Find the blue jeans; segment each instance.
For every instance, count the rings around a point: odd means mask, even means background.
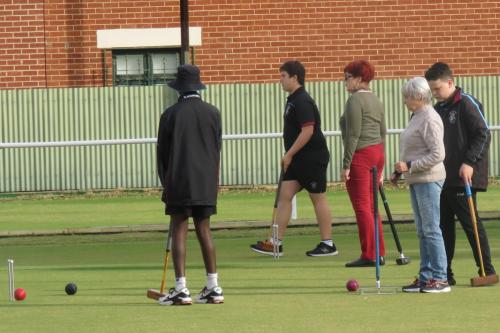
[[[427,183],[418,183],[410,185],[410,191],[413,211],[414,211],[415,222],[420,245],[420,268],[419,277],[420,281],[425,282],[431,279],[442,281],[447,281],[447,260],[444,243],[440,227],[440,196],[444,180]]]

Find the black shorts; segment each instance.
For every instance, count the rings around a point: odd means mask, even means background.
[[[215,215],[217,212],[216,206],[186,206],[166,205],[165,212],[166,215],[185,215],[183,216],[199,219],[209,218],[211,215]]]
[[[298,182],[302,188],[304,188],[310,193],[322,193],[326,192],[326,175],[329,159],[329,153],[317,155],[311,155],[307,157],[295,158],[295,156],[283,177],[283,181],[294,180]]]

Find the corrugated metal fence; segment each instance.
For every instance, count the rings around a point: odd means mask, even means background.
[[[88,88],[13,90],[0,90],[0,142],[24,142],[146,138],[155,137],[159,116],[166,106],[175,102],[177,94],[164,86],[146,87]],[[151,187],[158,186],[155,163],[155,148],[153,144],[132,144],[126,145],[70,147],[20,148],[0,149],[0,192]],[[211,85],[203,93],[204,99],[218,106],[222,113],[224,134],[259,133],[281,132],[282,128],[282,114],[286,96],[278,84],[231,84],[227,85]],[[221,184],[226,185],[275,184],[278,172],[278,161],[283,151],[281,139],[252,139],[248,140],[228,140],[224,142],[221,167]],[[338,124],[347,96],[342,82],[313,82],[305,86],[318,103],[322,117],[322,128],[326,131],[340,130]],[[458,78],[458,84],[481,100],[485,107],[486,118],[491,126],[500,124],[499,104],[500,77],[475,77],[471,78]],[[386,105],[387,127],[393,129],[404,128],[408,120],[409,112],[404,108],[400,93],[402,79],[374,81],[371,87]],[[339,135],[327,138],[332,155],[328,178],[330,182],[339,179],[342,144]],[[498,131],[494,133],[490,153],[490,175],[500,176],[499,156],[500,136]],[[398,157],[398,135],[388,135],[386,164],[391,165]]]

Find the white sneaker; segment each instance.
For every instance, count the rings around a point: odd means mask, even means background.
[[[181,289],[180,291],[176,291],[175,288],[171,288],[168,295],[159,298],[158,303],[161,305],[191,305],[192,303],[192,299],[191,299],[189,290],[186,288]]]
[[[426,285],[420,289],[421,292],[426,293],[447,293],[451,291],[451,288],[447,281],[448,280],[441,281],[431,279],[431,280],[427,281]]]
[[[218,286],[215,287],[211,289],[207,289],[207,287],[204,287],[201,292],[197,295],[196,300],[197,303],[220,304],[224,302],[224,298],[222,288]]]

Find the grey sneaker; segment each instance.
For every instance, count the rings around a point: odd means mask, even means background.
[[[411,293],[419,293],[422,287],[424,287],[425,283],[421,282],[418,278],[414,278],[416,279],[410,284],[402,287],[402,291],[404,292]]]
[[[451,288],[449,284],[446,280],[442,281],[435,280],[431,279],[420,289],[421,292],[426,293],[447,293],[451,291]]]
[[[160,305],[191,305],[192,303],[192,299],[191,299],[189,290],[186,288],[184,288],[178,291],[175,290],[175,288],[171,288],[168,295],[161,297],[160,297],[158,301]]]
[[[214,304],[220,304],[224,302],[224,298],[222,288],[218,286],[215,287],[211,289],[207,289],[207,287],[204,287],[201,292],[197,295],[196,300],[197,303]]]
[[[334,243],[332,247],[322,242],[320,242],[316,247],[315,249],[306,252],[307,257],[308,256],[333,256],[338,254],[338,252]]]

